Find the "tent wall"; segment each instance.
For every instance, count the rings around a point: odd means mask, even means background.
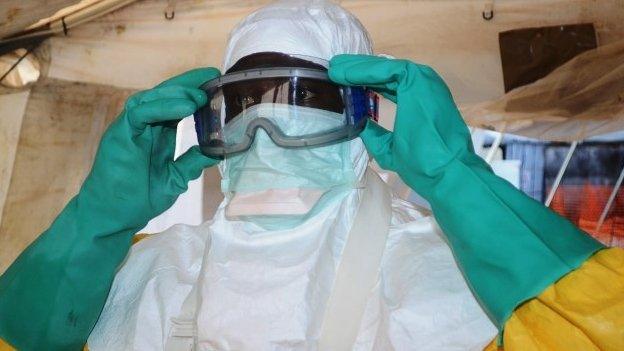
[[[45,230],[71,197],[75,195],[89,170],[101,136],[104,130],[118,113],[130,91],[123,89],[87,84],[48,80],[33,86],[25,111],[18,140],[16,153],[0,226],[0,273],[40,233]],[[2,179],[3,185],[7,179]]]
[[[2,221],[2,216],[1,216],[9,187],[9,184],[13,170],[14,161],[23,118],[30,93],[29,89],[21,92],[0,95],[0,225]]]

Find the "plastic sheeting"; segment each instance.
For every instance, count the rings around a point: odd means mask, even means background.
[[[594,26],[591,22],[582,24],[561,25],[542,27],[516,29],[499,33],[500,54],[505,88],[505,92],[509,92],[515,88],[532,83],[544,77],[560,66],[581,53],[597,47],[597,38]]]
[[[497,100],[478,104],[462,109],[463,117],[473,126],[507,132],[544,140],[557,141],[569,141],[580,140],[593,136],[624,129],[624,39],[617,42],[588,51],[572,59],[545,77],[531,84],[513,90]]]

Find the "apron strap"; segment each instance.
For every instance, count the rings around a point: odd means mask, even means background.
[[[379,277],[382,256],[386,245],[392,213],[391,208],[391,195],[387,187],[378,174],[369,168],[366,172],[365,189],[339,264],[332,291],[328,300],[319,338],[319,350],[328,351],[342,351],[351,350],[356,340],[369,295],[373,289]]]
[[[182,304],[179,316],[176,318],[171,318],[171,329],[165,346],[164,351],[192,351],[196,350],[197,336],[197,330],[196,317],[199,300],[199,288],[203,273],[204,270],[202,265],[198,279]]]

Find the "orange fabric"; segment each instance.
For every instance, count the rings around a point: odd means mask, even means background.
[[[600,251],[590,258],[578,269],[573,271],[545,290],[542,294],[520,306],[506,323],[504,335],[504,351],[559,350],[624,350],[624,249],[613,248]],[[500,350],[494,341],[484,349],[488,351]]]
[[[15,351],[15,349],[1,338],[0,339],[0,351]]]
[[[139,233],[132,237],[132,243],[133,245],[137,243],[150,235],[150,234],[143,233]]]

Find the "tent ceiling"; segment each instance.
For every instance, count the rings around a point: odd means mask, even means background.
[[[79,2],[79,0],[4,0],[0,2],[0,38],[14,34],[39,21],[40,19],[49,17],[61,9]]]
[[[536,1],[530,0],[496,1],[494,20],[486,21],[482,19],[483,1],[467,1],[343,0],[341,4],[358,16],[371,34],[377,52],[405,58],[431,65],[446,79],[459,103],[474,103],[501,97],[504,92],[498,40],[498,33],[511,29],[572,23],[595,23],[600,46],[621,37],[624,32],[624,11],[613,11],[622,6],[622,0],[554,0]],[[50,77],[74,81],[92,82],[139,89],[149,87],[174,74],[199,66],[220,66],[228,33],[241,18],[268,1],[243,1],[177,0],[175,19],[168,21],[162,16],[168,1],[145,0],[135,3],[104,17],[71,30],[68,37],[52,37]]]

